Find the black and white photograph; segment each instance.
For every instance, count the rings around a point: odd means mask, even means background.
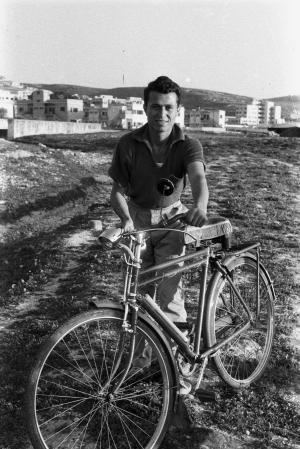
[[[300,3],[296,0],[0,0],[0,449],[300,449],[300,105]]]

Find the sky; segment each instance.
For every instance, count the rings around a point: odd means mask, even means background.
[[[126,86],[144,86],[160,75],[167,75],[183,87],[204,89],[262,98],[268,98],[289,95],[300,95],[300,29],[299,25],[300,1],[296,0],[0,0],[1,9],[0,28],[0,74],[8,79],[26,83],[67,84],[106,88]]]

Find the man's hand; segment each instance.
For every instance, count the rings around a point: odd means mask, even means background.
[[[189,209],[189,210],[186,217],[186,222],[191,225],[194,226],[200,227],[204,225],[206,223],[207,219],[206,211],[198,207],[193,207]]]
[[[123,228],[124,232],[129,232],[134,230],[134,226],[133,222],[131,218],[125,218],[127,219],[122,219],[121,222],[122,230]]]

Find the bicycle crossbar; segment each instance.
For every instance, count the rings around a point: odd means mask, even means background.
[[[140,276],[146,274],[148,274],[152,272],[158,271],[162,269],[167,268],[175,264],[179,264],[186,261],[190,260],[194,258],[206,257],[209,253],[209,249],[205,247],[205,249],[186,255],[175,258],[160,264],[144,269],[140,271]]]
[[[178,274],[189,270],[192,268],[194,268],[207,264],[207,260],[202,260],[190,264],[187,266],[182,267],[178,267],[172,270],[167,271],[164,273],[160,275],[155,275],[148,279],[139,283],[139,287],[147,285],[170,276]]]

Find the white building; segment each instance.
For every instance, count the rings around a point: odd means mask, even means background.
[[[48,90],[44,90],[40,89],[33,92],[31,98],[28,100],[15,100],[15,117],[20,118],[40,120],[51,120],[70,121],[75,122],[82,121],[84,115],[83,108],[83,100],[81,99],[58,97],[60,98],[52,98],[52,92]]]
[[[212,127],[225,128],[225,120],[226,114],[225,110],[208,109],[205,109],[201,110],[201,125],[204,127]]]
[[[130,97],[126,99],[115,99],[109,103],[108,110],[108,126],[116,128],[125,129],[135,129],[140,127],[144,125],[147,121],[147,117],[144,111],[142,98],[134,97]]]
[[[83,107],[83,99],[65,98],[55,98],[53,99],[49,99],[45,104],[45,116],[46,120],[57,120],[71,122],[79,122],[83,121],[84,114]]]
[[[261,100],[253,99],[251,103],[246,105],[240,105],[236,110],[236,117],[239,124],[249,126],[267,126],[271,124],[278,124],[283,122],[283,119],[281,117],[281,106],[275,106],[274,102],[266,100]]]
[[[219,127],[225,128],[225,124],[226,112],[223,110],[212,109],[206,108],[207,109],[202,109],[198,107],[187,112],[185,122],[186,126],[193,128],[208,127],[216,127],[221,128]]]
[[[14,116],[14,96],[10,91],[2,89],[0,89],[0,118],[13,118]]]
[[[181,105],[179,108],[178,116],[177,117],[175,123],[176,123],[182,128],[186,127],[185,126],[185,108]]]

